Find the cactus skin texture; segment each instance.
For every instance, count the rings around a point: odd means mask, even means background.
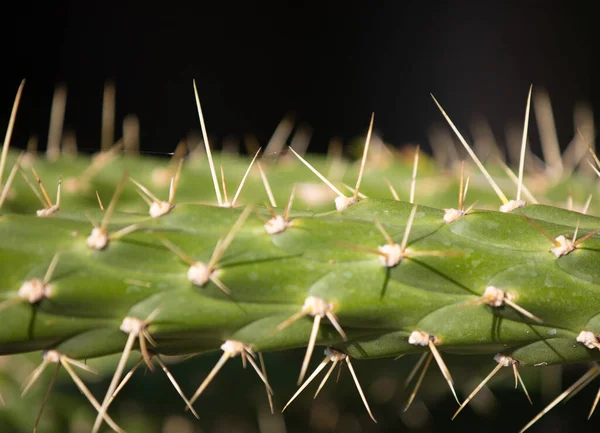
[[[160,355],[185,355],[224,349],[224,359],[238,355],[254,363],[254,353],[306,347],[313,336],[317,346],[330,346],[331,361],[352,365],[350,361],[432,352],[443,369],[443,354],[503,356],[520,367],[591,362],[599,358],[600,313],[600,237],[596,235],[600,218],[550,205],[530,204],[508,213],[499,212],[487,188],[474,175],[468,199],[481,201],[476,208],[450,222],[444,219],[458,194],[456,179],[431,180],[443,193],[423,194],[425,204],[385,199],[388,193],[377,169],[367,170],[361,191],[368,195],[342,210],[334,210],[333,195],[318,204],[300,196],[288,216],[272,222],[273,213],[280,216],[293,184],[308,183],[317,188],[311,173],[294,159],[262,162],[280,206],[274,209],[256,204],[268,200],[257,171],[253,169],[235,207],[216,206],[204,157],[188,158],[181,173],[176,197],[162,215],[153,219],[130,177],[166,200],[169,182],[158,182],[153,174],[165,166],[164,161],[136,156],[116,157],[83,182],[83,171],[95,163],[84,157],[64,158],[52,163],[37,158],[30,162],[48,189],[62,175],[61,209],[47,216],[35,215],[41,206],[23,179],[16,178],[0,215],[0,355],[42,350],[59,364],[122,353],[126,347],[142,352],[147,361]],[[241,179],[248,161],[225,154],[219,156],[231,184]],[[386,169],[391,183],[404,185],[411,174],[410,162]],[[583,177],[573,189],[578,197],[592,181]],[[435,172],[432,162],[421,160],[423,178]],[[7,166],[12,168],[18,156],[10,152]],[[265,228],[265,224],[280,224],[276,233]],[[95,192],[104,200],[100,211]],[[328,164],[323,161],[314,164],[324,170]],[[176,176],[173,163],[167,173]],[[123,372],[113,379],[116,386]]]

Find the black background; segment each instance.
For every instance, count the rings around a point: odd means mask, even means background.
[[[528,85],[547,88],[553,101],[560,141],[564,147],[573,134],[573,107],[576,102],[587,102],[597,109],[599,101],[593,62],[597,46],[591,6],[576,2],[525,1],[383,2],[289,2],[253,4],[228,2],[71,1],[19,2],[3,13],[3,78],[0,88],[0,119],[5,126],[20,78],[28,79],[17,122],[14,144],[23,147],[30,133],[39,135],[41,147],[45,145],[53,86],[64,81],[69,89],[65,127],[76,131],[80,148],[99,149],[103,82],[108,78],[117,82],[117,125],[130,112],[140,117],[142,150],[169,152],[189,130],[198,128],[191,81],[196,78],[210,134],[219,139],[253,132],[264,145],[284,113],[295,112],[297,121],[309,124],[314,131],[310,150],[323,150],[333,135],[346,140],[366,131],[371,111],[376,112],[376,129],[390,144],[420,143],[426,146],[427,127],[442,120],[428,93],[434,94],[465,133],[474,114],[486,116],[501,141],[507,122],[522,122]],[[533,129],[531,137],[535,149],[537,137]]]

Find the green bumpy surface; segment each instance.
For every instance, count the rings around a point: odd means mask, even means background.
[[[270,217],[265,208],[257,205],[217,265],[216,275],[232,293],[227,295],[211,282],[199,288],[185,277],[189,266],[160,241],[164,237],[194,260],[208,262],[218,241],[229,232],[244,206],[231,209],[191,201],[185,190],[214,194],[206,170],[203,181],[186,182],[185,169],[175,207],[166,215],[152,220],[132,183],[127,186],[109,226],[110,233],[134,223],[139,227],[132,233],[113,241],[103,250],[92,250],[85,244],[92,227],[86,216],[102,220],[93,190],[112,191],[123,171],[119,165],[104,176],[104,188],[93,187],[85,193],[65,195],[61,210],[48,218],[35,217],[35,197],[23,184],[15,183],[16,196],[5,204],[0,217],[0,302],[14,299],[23,282],[43,277],[55,253],[61,253],[48,297],[33,305],[21,301],[0,311],[0,355],[52,348],[77,360],[122,352],[127,336],[119,327],[126,316],[142,319],[158,310],[148,329],[157,344],[153,351],[166,354],[188,354],[218,349],[225,340],[238,340],[261,352],[307,346],[313,317],[306,317],[277,333],[277,325],[300,310],[306,298],[313,295],[331,303],[348,340],[344,341],[326,318],[322,322],[316,344],[333,346],[357,358],[389,357],[429,350],[407,342],[411,331],[419,330],[434,336],[440,351],[466,354],[503,353],[526,365],[563,364],[596,360],[600,353],[575,341],[582,329],[600,334],[600,239],[594,235],[569,254],[558,258],[549,250],[554,244],[523,216],[527,216],[552,237],[573,235],[578,225],[578,238],[600,227],[600,219],[550,206],[530,205],[508,214],[490,210],[475,210],[448,225],[443,221],[444,210],[419,204],[407,244],[407,257],[391,269],[383,266],[379,255],[372,252],[387,242],[374,223],[376,218],[397,244],[401,243],[413,204],[385,199],[366,198],[340,212],[307,210],[305,203],[290,215],[291,224],[284,232],[270,236],[262,225]],[[538,323],[507,305],[495,307],[477,302],[489,285],[511,294],[514,302],[543,321]],[[268,172],[281,207],[295,180],[284,183],[285,167]],[[241,195],[241,203],[266,201],[254,178],[255,185]],[[49,190],[50,173],[61,169],[40,164],[39,170]],[[139,168],[132,176],[149,183],[147,170]],[[106,204],[109,193],[101,193]]]

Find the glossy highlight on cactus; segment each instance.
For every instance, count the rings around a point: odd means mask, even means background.
[[[266,391],[272,412],[275,385],[269,382],[261,353],[296,348],[307,348],[299,369],[298,390],[288,402],[288,406],[331,361],[331,365],[317,391],[318,395],[336,365],[347,364],[365,410],[373,421],[377,418],[351,362],[421,353],[409,382],[423,366],[405,408],[414,401],[431,361],[435,360],[458,405],[455,418],[502,367],[512,367],[515,380],[530,397],[517,369],[600,360],[600,318],[595,307],[600,301],[600,218],[588,214],[589,199],[579,213],[573,203],[565,210],[552,198],[554,189],[564,188],[564,178],[548,181],[545,204],[526,203],[526,146],[532,88],[528,96],[515,199],[510,201],[502,190],[513,182],[502,177],[496,164],[486,168],[439,104],[435,101],[475,164],[461,162],[459,175],[453,171],[443,176],[417,149],[408,165],[398,156],[390,167],[375,167],[372,114],[358,168],[344,161],[346,175],[329,179],[332,163],[315,155],[303,155],[290,147],[291,157],[253,152],[253,159],[212,152],[195,81],[193,90],[205,144],[178,156],[165,171],[170,181],[157,183],[152,174],[165,165],[164,160],[141,156],[121,156],[114,146],[91,158],[84,156],[47,160],[8,149],[23,84],[19,88],[0,161],[0,321],[0,355],[43,350],[43,361],[25,385],[25,394],[51,362],[65,369],[98,413],[92,431],[97,432],[105,421],[114,431],[123,431],[109,415],[112,403],[143,361],[153,371],[155,359],[189,410],[201,418],[200,396],[228,360],[239,355],[244,366],[249,362]],[[221,349],[223,355],[189,399],[160,356],[188,355]],[[461,404],[454,378],[444,360],[444,354],[488,354],[497,366]],[[83,359],[122,354],[102,401],[97,400],[70,366],[85,367]],[[578,198],[587,197],[596,176],[571,167],[568,187]],[[304,382],[316,346],[326,346],[325,359]],[[225,187],[225,171],[241,185],[230,202]],[[418,185],[428,179],[442,191],[419,197]],[[569,388],[563,399],[597,377],[597,367],[592,367],[578,386]],[[326,193],[299,194],[299,184],[319,188],[326,184]],[[58,185],[56,203],[51,200],[41,180]],[[140,351],[141,358],[127,374],[125,368],[132,351]],[[348,179],[357,178],[349,198],[338,189]],[[213,159],[221,158],[221,187]],[[381,197],[387,182],[394,199]],[[29,163],[39,187],[27,177]],[[112,164],[89,169],[109,157]],[[112,197],[106,210],[100,197]],[[472,204],[465,208],[467,189]],[[287,203],[280,213],[276,203]]]

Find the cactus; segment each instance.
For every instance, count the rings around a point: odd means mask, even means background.
[[[568,188],[576,202],[583,202],[597,181],[582,171],[547,180],[539,204],[527,187],[524,164],[531,89],[528,100],[518,176],[497,164],[482,164],[441,107],[442,112],[477,166],[463,163],[459,174],[440,174],[433,160],[415,150],[415,159],[396,156],[393,165],[369,155],[373,124],[371,119],[361,160],[357,164],[291,152],[276,158],[256,152],[252,159],[211,152],[199,100],[196,96],[205,145],[165,164],[163,159],[119,154],[118,146],[92,157],[68,155],[53,161],[8,150],[21,85],[7,134],[0,171],[0,279],[0,355],[42,351],[44,359],[24,386],[26,393],[50,364],[65,369],[97,412],[94,433],[105,421],[114,431],[123,431],[110,413],[110,404],[127,383],[133,352],[141,354],[132,371],[144,363],[152,370],[161,366],[188,409],[197,417],[202,395],[228,359],[239,357],[255,371],[273,410],[272,395],[277,385],[270,383],[261,353],[306,347],[293,400],[324,370],[320,391],[337,364],[347,366],[367,414],[377,421],[352,363],[418,353],[420,359],[410,378],[418,376],[406,406],[413,401],[429,364],[436,363],[458,404],[455,417],[477,393],[459,397],[451,371],[443,360],[449,354],[489,356],[491,372],[478,389],[503,367],[509,367],[526,394],[528,388],[518,372],[525,368],[593,362],[600,356],[600,324],[597,313],[599,273],[600,219],[587,213],[590,201],[579,211],[559,207]],[[220,358],[193,395],[185,395],[161,357],[221,350]],[[88,369],[84,360],[116,354],[120,357],[103,399],[95,397],[78,375],[76,368]],[[600,374],[594,363],[585,375],[559,397],[569,397]],[[317,358],[318,346],[325,346],[325,357],[312,372],[309,363]],[[518,190],[513,201],[504,194],[509,188]],[[221,160],[220,182],[213,160]],[[237,191],[225,189],[229,187],[239,180]]]

